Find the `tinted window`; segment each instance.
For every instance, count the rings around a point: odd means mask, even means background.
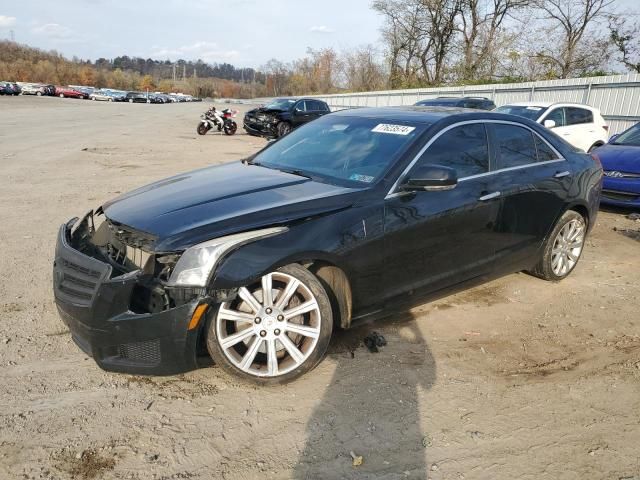
[[[567,124],[570,125],[582,124],[589,123],[593,123],[593,115],[591,111],[586,109],[571,107],[567,107],[566,109]]]
[[[434,164],[450,167],[456,169],[458,178],[484,173],[488,171],[488,153],[487,138],[484,124],[478,123],[456,127],[443,134],[427,149],[418,162],[417,165]]]
[[[558,159],[558,156],[549,145],[538,136],[534,134],[537,152],[537,157],[539,162],[554,160]]]
[[[322,102],[315,100],[309,100],[311,101],[306,101],[307,105],[307,110],[316,112],[318,111],[322,111],[324,110],[324,106]]]
[[[615,145],[621,145],[640,146],[640,123],[627,130],[621,134],[611,143]]]
[[[496,124],[493,126],[496,139],[498,152],[498,169],[514,167],[534,163],[537,161],[537,153],[532,132],[525,128],[512,125],[500,124]]]
[[[320,101],[318,102],[320,107],[319,110],[324,111],[329,111],[329,105],[324,102]]]
[[[253,162],[270,168],[293,171],[332,183],[345,183],[363,186],[370,184],[380,177],[398,157],[424,130],[428,124],[389,120],[385,121],[361,117],[337,116],[326,115],[306,124],[278,140],[254,157]]]
[[[556,108],[549,113],[545,118],[545,120],[554,120],[556,127],[567,126],[566,117],[566,108]]]
[[[305,103],[305,101],[299,101],[295,106],[295,107],[297,110],[305,112],[309,110],[306,106]]]

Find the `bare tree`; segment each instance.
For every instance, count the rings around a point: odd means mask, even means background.
[[[343,52],[341,61],[343,76],[343,83],[346,88],[351,91],[370,91],[384,88],[387,80],[387,73],[383,65],[378,59],[378,53],[373,45],[365,45],[352,50]]]
[[[592,69],[602,66],[606,59],[608,39],[596,33],[593,27],[608,16],[607,8],[613,4],[614,0],[535,0],[534,5],[543,12],[543,16],[549,27],[546,45],[542,47],[536,52],[536,56],[543,62],[547,62],[560,78],[566,78],[570,76],[585,73]]]
[[[633,72],[640,73],[640,26],[636,23],[629,26],[626,19],[620,16],[612,15],[609,19],[609,31],[611,40],[618,53],[618,60],[628,69]]]
[[[504,45],[504,39],[499,37],[504,36],[504,23],[508,16],[513,14],[518,10],[529,5],[532,0],[462,0],[461,4],[459,30],[462,38],[461,75],[462,80],[475,80],[488,79],[493,78],[505,52],[498,48]]]

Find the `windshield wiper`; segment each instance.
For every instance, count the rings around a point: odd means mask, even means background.
[[[287,169],[275,167],[272,168],[274,168],[285,173],[286,173],[306,178],[311,179],[312,179],[312,177],[298,169]]]

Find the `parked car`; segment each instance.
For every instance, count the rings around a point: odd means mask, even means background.
[[[285,136],[294,129],[310,121],[330,113],[329,106],[323,101],[315,99],[301,98],[278,98],[262,107],[248,111],[245,115],[243,125],[246,132],[251,135],[269,138],[279,138]]]
[[[95,101],[109,101],[113,102],[114,100],[114,95],[109,92],[102,90],[95,90],[89,95],[89,99]]]
[[[53,288],[58,309],[75,342],[104,369],[131,373],[168,374],[196,368],[199,353],[207,352],[226,371],[258,384],[286,383],[312,369],[323,358],[335,326],[344,328],[398,311],[424,299],[505,274],[525,270],[549,281],[567,278],[579,260],[586,237],[597,217],[603,170],[594,157],[581,153],[536,123],[526,119],[489,112],[402,107],[345,110],[314,120],[267,146],[249,159],[184,173],[129,192],[60,227],[53,267]]]
[[[533,120],[545,126],[574,146],[584,151],[589,152],[598,147],[607,143],[609,134],[609,127],[598,109],[582,104],[543,102],[522,102],[497,107],[496,112],[520,116]]]
[[[14,95],[20,95],[22,90],[21,88],[17,83],[13,82],[9,82],[13,89]]]
[[[13,95],[14,93],[12,86],[7,82],[0,82],[0,95]]]
[[[485,97],[439,97],[434,99],[428,99],[419,101],[414,105],[419,106],[439,106],[452,107],[467,108],[485,110],[492,110],[496,108],[495,102]]]
[[[35,95],[40,96],[48,94],[45,86],[36,84],[26,84],[21,87],[22,91],[21,92],[22,95]]]
[[[147,93],[141,92],[128,92],[125,97],[125,100],[129,102],[130,103],[151,103],[151,100],[148,98]]]
[[[599,158],[603,166],[604,172],[604,182],[601,202],[605,204],[626,207],[640,208],[640,122],[620,134],[612,136],[607,144],[594,150],[593,154]]]
[[[44,85],[43,86],[44,90],[44,94],[50,96],[55,96],[56,94],[56,86],[51,84],[46,84]]]
[[[61,98],[66,98],[64,97],[72,98],[76,98],[85,99],[89,96],[83,92],[71,87],[65,86],[56,86],[55,94]]]

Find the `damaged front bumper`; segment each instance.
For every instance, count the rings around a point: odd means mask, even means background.
[[[251,135],[255,136],[259,136],[267,138],[274,138],[277,136],[276,125],[277,122],[266,120],[259,120],[255,118],[251,118],[245,117],[243,123],[243,127],[246,132]]]
[[[187,371],[197,367],[199,338],[204,318],[199,322],[198,328],[188,327],[196,309],[205,298],[193,298],[180,305],[155,313],[138,313],[131,310],[132,297],[142,274],[140,270],[114,276],[114,269],[109,263],[82,253],[71,246],[71,229],[75,220],[62,225],[58,234],[53,271],[53,285],[55,299],[60,316],[71,332],[74,342],[102,368],[111,371],[143,374],[166,375]]]

